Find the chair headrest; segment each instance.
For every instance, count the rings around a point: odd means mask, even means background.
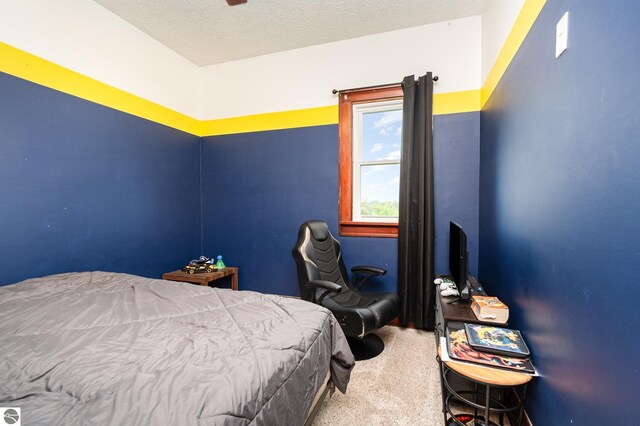
[[[309,227],[314,239],[318,241],[323,241],[327,239],[331,235],[328,226],[325,222],[317,220],[313,220],[315,221],[310,221],[305,224]]]

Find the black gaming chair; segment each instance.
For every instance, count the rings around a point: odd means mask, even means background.
[[[292,252],[297,265],[299,285],[302,299],[322,305],[332,311],[349,340],[350,346],[357,360],[367,359],[377,356],[384,348],[384,344],[379,337],[369,333],[388,324],[398,315],[399,299],[398,294],[388,293],[369,293],[361,291],[361,287],[369,278],[386,274],[386,270],[369,266],[358,266],[351,268],[354,280],[349,284],[344,263],[341,256],[340,244],[331,234],[325,222],[315,220],[304,223],[300,228],[297,242]]]

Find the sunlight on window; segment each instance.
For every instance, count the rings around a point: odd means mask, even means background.
[[[361,179],[360,186],[361,190],[360,213],[362,217],[387,217],[389,218],[398,217],[399,207],[398,199],[399,193],[399,183],[400,167],[397,163],[392,165],[361,165]]]
[[[400,155],[402,120],[402,110],[393,110],[391,111],[364,113],[362,119],[362,161],[390,160],[389,159],[400,160]]]
[[[399,216],[399,190],[402,120],[402,112],[397,103],[388,103],[384,105],[372,103],[368,105],[356,107],[356,113],[360,115],[361,126],[358,133],[360,137],[354,151],[354,174],[359,177],[354,193],[356,200],[354,204],[354,215],[363,220],[371,220],[380,219],[393,220]]]

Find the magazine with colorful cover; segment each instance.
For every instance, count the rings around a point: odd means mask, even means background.
[[[519,331],[510,329],[486,325],[465,323],[465,329],[469,345],[475,350],[483,352],[488,352],[510,357],[525,358],[529,356],[530,352]]]
[[[513,371],[535,374],[535,370],[529,359],[524,359],[512,357],[507,357],[485,352],[480,352],[475,350],[469,345],[464,327],[461,322],[458,327],[453,323],[449,323],[447,330],[447,348],[451,359],[466,362],[474,363],[501,368]]]

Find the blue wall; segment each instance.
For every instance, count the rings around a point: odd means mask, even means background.
[[[101,270],[126,272],[160,278],[161,272],[181,267],[185,260],[197,255],[200,247],[199,158],[198,138],[173,129],[0,73],[0,285],[13,283],[26,278],[67,271]]]
[[[469,253],[469,273],[477,276],[479,245],[478,219],[479,193],[479,173],[480,113],[466,113],[462,114],[440,115],[434,117],[434,162],[435,212],[436,231],[435,246],[436,250],[435,267],[436,273],[449,274],[448,260],[449,254],[449,222],[453,220],[462,226],[468,239],[467,246]]]
[[[397,288],[397,238],[338,237],[337,229],[338,181],[338,133],[336,125],[211,137],[204,138],[202,144],[203,214],[203,253],[210,255],[223,254],[228,265],[240,266],[240,288],[287,295],[299,295],[294,261],[291,254],[300,224],[311,219],[325,220],[342,244],[345,263],[348,267],[358,264],[378,265],[387,269],[389,273],[371,284],[370,290],[395,292]],[[443,273],[448,271],[448,223],[450,219],[458,220],[469,233],[472,272],[476,270],[478,233],[479,137],[480,113],[466,113],[435,117],[434,147],[436,162],[436,270]]]
[[[542,376],[534,382],[529,396],[527,410],[535,425],[573,424],[578,425],[637,424],[637,398],[640,393],[640,353],[637,269],[640,264],[640,100],[640,55],[640,2],[558,1],[548,2],[481,115],[480,240],[479,275],[487,290],[502,297],[512,307],[512,325],[523,330]],[[557,61],[554,56],[555,24],[569,10],[569,48]]]
[[[202,148],[203,211],[203,253],[210,255],[222,254],[227,265],[239,266],[239,289],[293,295],[298,294],[295,267],[291,253],[300,224],[309,219],[325,219],[335,232],[337,220],[337,126],[332,126],[315,127],[204,138]]]
[[[202,253],[210,255],[223,254],[228,264],[240,266],[240,288],[280,294],[298,295],[295,266],[290,253],[300,223],[313,218],[325,219],[337,236],[338,162],[337,129],[335,125],[215,137],[200,139],[176,130],[0,73],[0,190],[2,231],[0,235],[0,286],[32,277],[68,271],[103,270],[158,277],[165,271],[179,268],[185,261]],[[472,273],[476,271],[478,234],[479,112],[436,117],[434,138],[436,165],[436,271],[447,272],[448,220],[460,221],[469,235]],[[395,292],[397,285],[397,239],[382,238],[345,238],[341,238],[346,265],[369,264],[384,266],[389,274],[370,283],[371,290]],[[199,192],[202,178],[202,206]]]

